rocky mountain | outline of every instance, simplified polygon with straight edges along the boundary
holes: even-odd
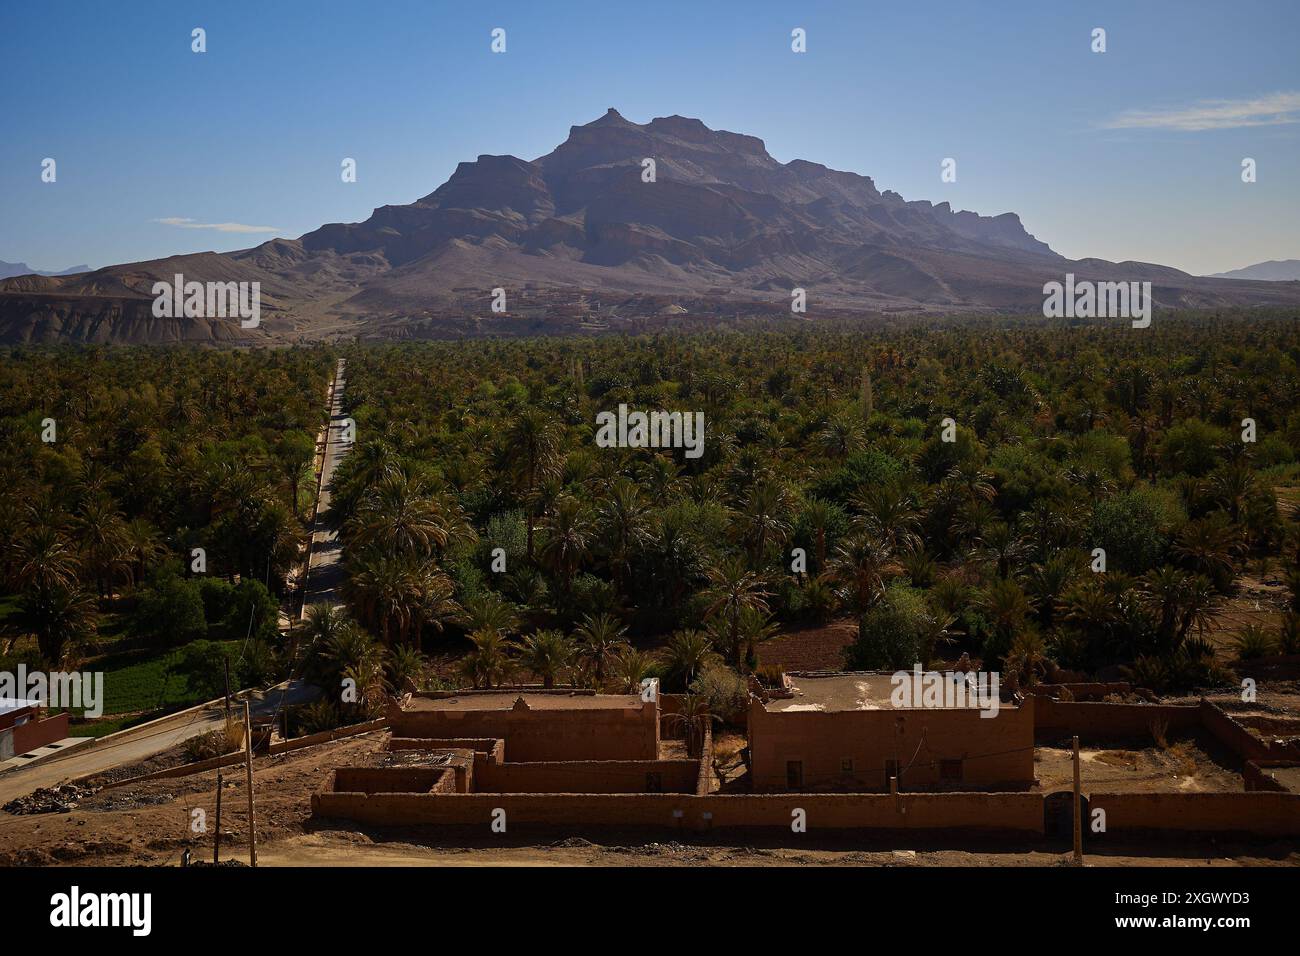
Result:
[[[1300,281],[1300,260],[1289,259],[1287,260],[1272,260],[1251,265],[1243,268],[1215,274],[1211,278],[1240,279],[1270,281]]]
[[[752,136],[711,129],[698,120],[675,115],[635,124],[612,109],[590,124],[572,127],[565,142],[537,160],[487,155],[460,164],[446,184],[411,204],[380,207],[363,223],[326,225],[295,240],[276,239],[251,249],[226,254],[204,253],[111,267],[65,278],[26,275],[0,282],[0,341],[262,341],[358,334],[410,334],[410,322],[456,322],[489,313],[490,289],[505,288],[508,306],[542,294],[553,310],[557,302],[639,296],[722,303],[717,311],[743,312],[745,302],[788,307],[792,287],[806,288],[811,319],[822,309],[862,311],[1039,311],[1043,284],[1069,273],[1102,281],[1150,279],[1158,306],[1208,307],[1233,304],[1296,304],[1300,294],[1275,285],[1194,277],[1174,269],[1142,263],[1065,259],[1025,230],[1015,213],[987,216],[879,190],[871,178],[803,160],[780,163]],[[247,333],[230,319],[155,319],[150,312],[152,284],[180,273],[188,280],[261,282],[263,325]]]

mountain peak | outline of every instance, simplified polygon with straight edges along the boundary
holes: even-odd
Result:
[[[613,126],[619,125],[624,126],[633,126],[637,125],[627,120],[613,107],[609,107],[605,113],[600,117],[585,126],[590,127]]]

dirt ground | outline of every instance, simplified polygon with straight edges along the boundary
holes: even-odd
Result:
[[[1240,772],[1218,762],[1194,740],[1170,741],[1168,748],[1150,747],[1144,749],[1080,748],[1081,772],[1085,791],[1139,793],[1179,791],[1190,792],[1243,792],[1244,784]],[[1073,788],[1072,750],[1040,746],[1035,753],[1035,773],[1041,790],[1049,793]]]
[[[310,794],[324,785],[329,769],[381,760],[386,734],[381,732],[255,761],[259,864],[271,866],[904,866],[1054,866],[1068,863],[1066,848],[1030,841],[940,839],[918,835],[886,837],[851,834],[736,834],[701,836],[686,844],[647,832],[589,834],[587,838],[541,832],[496,836],[435,828],[357,832],[344,823],[310,819]],[[187,846],[196,860],[210,861],[215,823],[215,772],[99,791],[66,812],[14,816],[0,811],[0,865],[178,865]],[[1134,787],[1181,786],[1198,789],[1227,789],[1231,775],[1193,745],[1182,751],[1175,741],[1168,750],[1086,752],[1085,779],[1090,785]],[[1225,842],[1175,840],[1089,850],[1090,865],[1232,866],[1300,865],[1300,846],[1294,842],[1230,844]],[[242,765],[223,770],[222,859],[247,862],[247,802]],[[1045,788],[1058,789],[1069,772],[1069,754],[1043,747],[1038,766]],[[192,833],[193,809],[206,812],[207,833]],[[719,745],[729,752],[739,739],[720,738]]]
[[[759,649],[759,658],[763,664],[780,665],[787,671],[842,670],[845,666],[843,649],[852,643],[857,635],[858,626],[855,620],[845,618],[821,626],[783,632],[762,644]]]

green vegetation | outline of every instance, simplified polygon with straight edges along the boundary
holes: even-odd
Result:
[[[268,679],[278,666],[277,612],[290,569],[300,556],[311,497],[311,460],[334,359],[325,350],[273,350],[240,353],[193,350],[59,348],[12,350],[0,366],[0,594],[0,668],[82,668],[106,671],[106,714],[154,712],[195,702],[212,689],[177,672],[178,649],[205,640],[241,642],[241,677]],[[102,734],[108,722],[89,729]]]
[[[154,667],[150,702],[208,693],[221,648],[237,641],[242,680],[268,680],[292,671],[355,693],[294,714],[301,729],[374,716],[387,696],[434,682],[425,653],[455,660],[453,680],[490,688],[523,679],[634,692],[648,675],[715,714],[733,710],[780,629],[848,618],[861,625],[844,665],[891,668],[972,658],[1024,684],[1053,675],[1127,672],[1158,690],[1181,690],[1229,679],[1210,642],[1215,614],[1247,566],[1275,568],[1294,596],[1279,633],[1242,635],[1241,659],[1297,647],[1300,534],[1293,514],[1300,463],[1300,329],[1292,316],[1170,316],[1141,332],[1119,324],[995,319],[881,321],[871,325],[801,325],[638,337],[349,346],[346,403],[359,439],[334,478],[333,505],[343,547],[346,613],[320,612],[282,637],[274,613],[302,538],[311,482],[304,480],[333,356],[320,349],[241,353],[129,350],[15,352],[0,370],[0,444],[4,652],[65,661],[97,652],[95,629],[119,620],[118,650]],[[704,413],[704,451],[597,447],[596,414],[619,408]],[[190,572],[190,548],[207,549],[207,575]],[[143,674],[113,692],[141,703]],[[40,443],[42,417],[60,423],[57,443]]]

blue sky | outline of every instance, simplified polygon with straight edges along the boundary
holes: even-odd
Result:
[[[44,4],[1,0],[0,13],[0,258],[52,270],[86,262],[95,267],[183,252],[245,248],[276,235],[295,237],[325,222],[362,220],[378,205],[410,202],[442,184],[459,162],[492,152],[537,158],[612,105],[635,123],[677,113],[760,138],[781,162],[801,158],[873,176],[879,188],[989,214],[1016,211],[1030,231],[1066,256],[1155,261],[1203,274],[1276,258],[1300,258],[1300,4],[1290,0],[1071,2],[646,2],[439,2],[435,0],[224,0],[220,2],[48,0]],[[488,48],[493,27],[507,29],[507,53],[495,56]],[[957,159],[957,183],[941,183],[938,165],[945,156]],[[342,158],[358,160],[358,183],[340,182]],[[793,27],[807,29],[808,53],[789,50]],[[1090,52],[1092,28],[1107,29],[1107,53]],[[1257,160],[1258,182],[1241,183],[1242,157]],[[41,183],[41,160],[56,158],[58,182]],[[208,52],[192,54],[190,32],[206,29]],[[207,228],[215,223],[269,228],[266,233]]]

